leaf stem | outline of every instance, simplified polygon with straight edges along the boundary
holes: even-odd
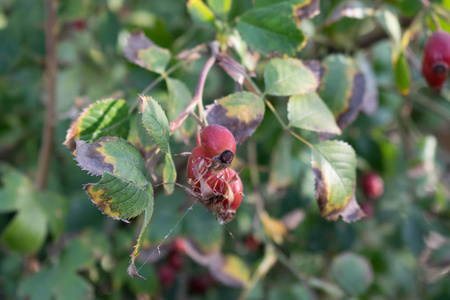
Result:
[[[309,148],[313,149],[314,147],[313,145],[306,140],[304,139],[296,133],[291,130],[288,130],[288,132],[301,141],[306,144]]]
[[[46,9],[47,21],[45,25],[46,47],[46,69],[47,83],[46,87],[48,96],[48,101],[46,104],[46,115],[42,135],[42,142],[39,156],[38,165],[37,180],[36,185],[39,190],[43,190],[46,188],[50,161],[52,149],[53,147],[56,116],[56,80],[58,69],[58,65],[56,52],[57,40],[57,5],[56,0],[46,0]]]
[[[190,62],[182,60],[184,61],[180,61],[174,65],[165,72],[164,72],[147,86],[140,94],[144,94],[147,93],[163,80],[168,78],[168,76],[179,68],[185,65]],[[138,96],[135,102],[131,108],[129,109],[129,113],[133,112],[137,107],[139,103],[139,98]]]
[[[210,70],[216,61],[216,56],[214,51],[211,52],[213,53],[211,56],[206,62],[201,72],[197,86],[195,94],[188,106],[184,110],[174,121],[170,122],[170,130],[171,132],[175,131],[178,127],[180,127],[190,113],[190,112],[194,110],[197,105],[203,105],[202,102],[203,92],[206,78]],[[214,44],[211,44],[211,47],[214,47]],[[202,115],[199,116],[202,118]]]
[[[266,99],[264,99],[264,100],[266,104],[276,117],[281,125],[282,125],[283,129],[286,130],[288,129],[288,127],[281,118],[274,107],[271,102]]]

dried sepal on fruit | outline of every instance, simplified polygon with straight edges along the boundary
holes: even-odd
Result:
[[[234,137],[225,127],[218,125],[211,125],[204,128],[201,134],[201,141],[200,145],[193,149],[187,165],[187,172],[188,182],[196,199],[200,201],[208,210],[217,215],[217,219],[222,223],[227,223],[234,219],[236,213],[236,209],[241,205],[243,194],[243,189],[242,182],[237,173],[229,167],[234,157],[234,153],[236,149]]]

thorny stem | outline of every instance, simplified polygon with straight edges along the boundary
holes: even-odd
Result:
[[[197,105],[202,105],[202,100],[204,87],[207,75],[212,67],[216,61],[216,56],[213,51],[212,56],[208,59],[203,68],[198,81],[196,92],[194,96],[189,104],[179,116],[174,121],[170,122],[170,131],[172,132],[176,130],[185,120],[190,113],[190,112],[194,110]],[[199,117],[202,118],[202,116]]]
[[[37,179],[36,185],[39,190],[43,190],[46,188],[51,154],[53,145],[54,137],[56,114],[55,108],[56,102],[56,79],[58,70],[57,63],[56,47],[57,41],[57,7],[56,0],[46,0],[46,9],[47,21],[45,26],[46,46],[46,70],[47,82],[46,86],[48,97],[48,101],[46,104],[46,116],[42,136],[42,142],[39,155]]]

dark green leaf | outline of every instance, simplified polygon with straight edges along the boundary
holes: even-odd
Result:
[[[254,8],[246,12],[238,19],[237,28],[245,41],[252,47],[263,54],[267,54],[271,52],[281,53],[285,53],[289,55],[293,55],[304,47],[306,39],[302,31],[298,28],[294,14],[294,10],[295,6],[306,2],[301,0],[295,1],[271,1],[261,0],[255,1]]]
[[[332,278],[338,283],[341,288],[349,294],[357,296],[364,294],[373,282],[373,272],[372,267],[366,258],[352,253],[344,253],[334,258],[331,267]]]
[[[86,108],[80,116],[72,124],[69,130],[68,130],[64,144],[71,150],[75,150],[75,139],[79,139],[92,142],[101,137],[108,136],[115,136],[125,138],[127,138],[129,130],[128,106],[125,100],[120,99],[120,100],[107,99],[95,103]]]

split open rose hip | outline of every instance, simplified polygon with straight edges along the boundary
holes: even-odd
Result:
[[[201,135],[201,145],[193,149],[188,161],[187,168],[187,174],[188,180],[193,192],[210,211],[217,214],[219,222],[226,223],[232,220],[235,216],[236,210],[241,204],[243,195],[243,187],[242,182],[238,174],[229,167],[236,151],[236,145],[234,137],[229,130],[220,125],[209,125],[202,130]]]
[[[441,90],[448,75],[450,64],[450,34],[441,30],[438,30],[430,36],[425,45],[422,66],[422,73],[428,84],[432,89]]]

